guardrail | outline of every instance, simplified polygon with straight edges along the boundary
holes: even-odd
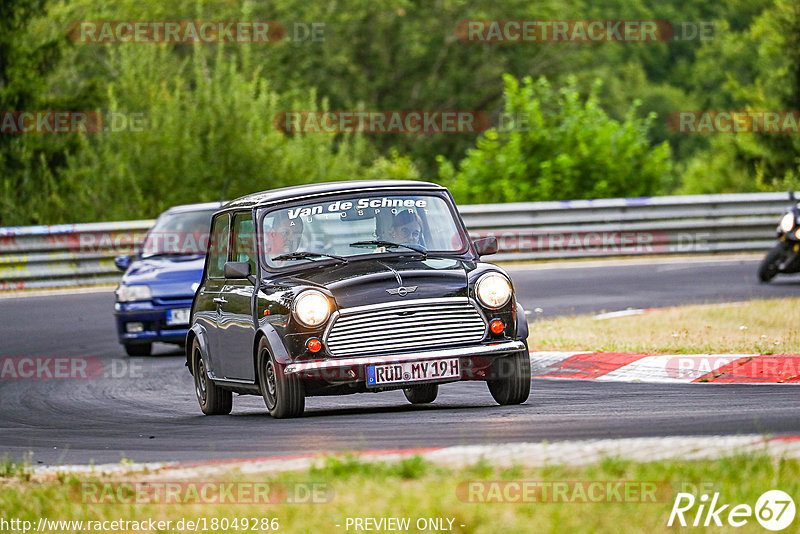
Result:
[[[114,264],[113,257],[133,250],[142,243],[147,230],[154,224],[153,219],[121,222],[19,227],[0,227],[0,291],[23,289],[61,287],[115,283],[120,279],[121,274]]]
[[[699,253],[760,252],[773,246],[777,221],[789,202],[787,193],[754,193],[748,194],[702,195],[497,204],[459,206],[460,211],[473,238],[490,235],[497,236],[500,251],[491,261]],[[118,282],[120,275],[113,262],[114,255],[134,250],[142,241],[153,220],[137,220],[124,222],[0,228],[0,290],[88,285]]]
[[[779,218],[790,202],[786,192],[676,196],[565,201],[461,206],[460,211],[472,236],[493,235],[497,237],[501,253],[492,257],[492,261],[501,261],[664,254],[762,252],[774,245]]]

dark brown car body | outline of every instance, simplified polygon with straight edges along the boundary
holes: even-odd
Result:
[[[263,395],[273,417],[293,417],[303,413],[305,397],[403,389],[410,402],[432,402],[439,383],[463,380],[487,380],[492,394],[500,404],[514,404],[526,401],[530,387],[530,369],[526,341],[528,330],[524,312],[515,299],[509,276],[498,267],[481,261],[480,255],[496,251],[496,243],[490,238],[471,243],[448,189],[432,183],[405,181],[353,181],[293,187],[253,194],[230,202],[213,216],[212,234],[219,244],[213,244],[192,308],[190,329],[186,339],[187,365],[194,376],[198,400],[206,414],[229,413],[232,393]],[[265,215],[273,210],[315,202],[330,202],[351,196],[416,195],[442,199],[449,208],[463,245],[456,251],[421,253],[401,247],[351,257],[345,262],[324,255],[278,268],[269,265],[263,250],[263,231],[255,230],[257,252],[248,264],[237,261],[232,227],[261,228]],[[459,376],[368,386],[367,374],[379,368],[391,374],[388,363],[452,361],[458,359]],[[315,289],[331,302],[330,316],[321,324],[310,328],[297,319],[293,307],[298,294]],[[475,283],[488,273],[497,273],[508,280],[512,292],[507,304],[492,310],[476,296]],[[488,326],[493,321],[502,321],[502,330],[495,332]],[[321,350],[309,350],[310,340],[321,341]]]

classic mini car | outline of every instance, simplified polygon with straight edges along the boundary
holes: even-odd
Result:
[[[147,234],[141,249],[135,257],[126,255],[115,257],[115,265],[125,273],[116,291],[115,316],[119,341],[130,356],[145,356],[151,353],[153,341],[183,345],[188,330],[190,309],[195,291],[201,279],[209,238],[208,233],[211,217],[222,205],[218,202],[173,207],[161,214]]]
[[[436,184],[412,181],[353,181],[292,187],[257,193],[234,200],[214,215],[211,229],[212,239],[201,282],[192,306],[191,325],[186,338],[186,364],[193,376],[197,399],[204,414],[226,414],[232,410],[232,393],[262,395],[269,412],[275,419],[302,415],[306,397],[401,389],[412,404],[434,402],[440,384],[468,380],[486,380],[490,393],[499,404],[518,404],[527,400],[532,379],[526,340],[528,331],[523,310],[515,300],[511,279],[503,270],[479,259],[498,250],[494,237],[471,242],[448,190]]]

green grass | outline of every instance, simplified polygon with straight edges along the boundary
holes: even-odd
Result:
[[[800,354],[800,299],[787,298],[733,303],[686,306],[656,310],[640,315],[601,320],[596,320],[591,316],[566,317],[534,321],[530,325],[529,347],[533,350],[579,350],[613,352],[670,353],[683,354],[706,353]]]
[[[29,462],[26,460],[20,462],[8,458],[7,456],[0,457],[0,480],[4,479],[13,478],[25,480],[29,480],[30,478]]]
[[[204,504],[141,505],[127,504],[84,504],[81,498],[81,483],[114,480],[68,476],[43,481],[20,478],[15,470],[0,480],[0,507],[2,517],[36,521],[41,517],[64,520],[143,520],[147,518],[169,520],[207,518],[266,517],[277,518],[282,532],[344,532],[347,517],[410,517],[413,522],[422,517],[451,518],[456,533],[480,533],[577,532],[581,533],[660,532],[674,531],[666,526],[677,488],[705,487],[720,493],[720,500],[726,503],[753,505],[764,491],[778,488],[800,499],[800,464],[797,460],[775,459],[762,454],[732,456],[714,461],[676,461],[637,463],[614,457],[583,467],[555,466],[534,469],[518,466],[501,470],[481,461],[471,467],[457,470],[435,465],[416,457],[393,463],[365,463],[353,457],[329,459],[318,468],[269,476],[226,475],[225,482],[251,481],[290,484],[309,481],[331,485],[330,500],[316,504]],[[552,482],[575,481],[634,481],[653,482],[668,490],[658,492],[659,502],[543,503],[539,502],[493,503],[466,502],[466,493],[457,493],[460,484],[477,481],[523,481]],[[765,532],[754,518],[736,532]]]

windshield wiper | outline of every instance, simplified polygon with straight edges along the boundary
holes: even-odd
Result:
[[[418,253],[422,254],[425,259],[427,256],[427,251],[421,246],[409,244],[400,244],[383,240],[368,240],[366,241],[360,241],[352,243],[348,246],[354,247],[369,246],[369,245],[382,246],[388,248],[404,247]]]
[[[338,260],[344,263],[349,262],[346,258],[336,255],[306,251],[299,251],[297,252],[289,253],[277,256],[271,258],[272,261],[277,261],[296,260],[314,258],[321,258],[325,257]]]

